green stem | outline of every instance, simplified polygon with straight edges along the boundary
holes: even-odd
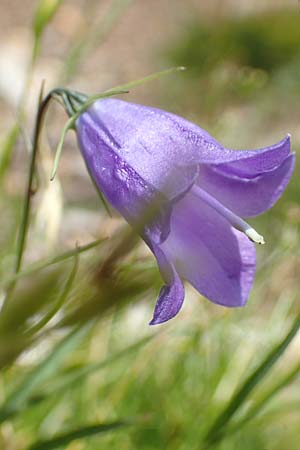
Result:
[[[11,284],[11,283],[15,282],[21,278],[29,276],[36,272],[37,272],[57,263],[63,262],[79,254],[87,251],[99,245],[107,239],[103,238],[92,242],[86,245],[82,246],[76,246],[76,248],[65,252],[57,256],[51,257],[48,259],[41,260],[31,264],[23,270],[9,276],[0,281],[0,287]]]
[[[74,258],[74,263],[72,269],[64,287],[53,306],[45,316],[37,323],[31,327],[28,331],[29,336],[35,334],[47,325],[50,320],[54,317],[66,300],[73,285],[74,280],[76,276],[78,270],[79,260],[79,254],[77,253]]]
[[[23,208],[21,224],[18,240],[17,249],[17,256],[15,266],[15,272],[18,273],[21,267],[24,252],[26,241],[26,237],[28,229],[29,217],[30,212],[31,200],[33,193],[33,185],[36,161],[38,149],[40,132],[44,115],[49,102],[51,98],[51,95],[47,95],[45,99],[41,102],[42,90],[41,91],[39,103],[34,133],[33,142],[27,186],[26,191]]]
[[[26,242],[31,204],[31,200],[33,193],[33,189],[35,172],[35,168],[38,149],[39,142],[39,138],[44,116],[48,105],[52,97],[51,91],[42,101],[43,85],[40,92],[36,121],[35,125],[31,155],[29,171],[27,184],[25,197],[24,199],[21,223],[18,236],[16,254],[16,259],[14,268],[14,272],[17,274],[20,270],[22,263]],[[9,285],[3,305],[2,309],[4,311],[15,286],[15,281]]]

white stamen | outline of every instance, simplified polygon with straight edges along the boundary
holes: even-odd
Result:
[[[246,222],[226,207],[214,197],[198,186],[194,185],[191,191],[191,193],[195,195],[214,209],[224,217],[233,227],[242,232],[253,242],[261,245],[266,243],[263,236],[259,235],[254,228],[253,228]]]

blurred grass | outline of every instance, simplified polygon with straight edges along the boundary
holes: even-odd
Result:
[[[85,372],[86,377],[81,377],[80,384],[65,385],[56,397],[50,385],[57,384],[63,375],[58,372],[49,382],[47,387],[52,394],[19,414],[15,421],[15,431],[38,434],[46,440],[55,435],[57,429],[67,430],[93,420],[107,417],[111,419],[144,416],[145,421],[131,428],[102,438],[100,448],[147,448],[173,448],[194,449],[203,448],[204,436],[208,425],[223,408],[235,388],[240,384],[240,380],[259,362],[264,351],[256,352],[261,349],[260,338],[264,343],[265,351],[280,339],[275,324],[270,321],[266,332],[265,323],[261,323],[260,337],[253,336],[253,322],[237,312],[236,320],[242,321],[243,333],[228,314],[212,317],[210,308],[200,305],[196,309],[202,320],[189,318],[188,322],[169,326],[164,334],[149,342],[139,349],[108,366],[102,365],[92,378],[84,369],[88,352],[92,339],[86,340],[80,352],[68,357],[64,371],[67,377],[78,371]],[[286,438],[286,430],[280,427],[282,416],[271,416],[278,406],[284,407],[288,399],[279,401],[275,397],[264,412],[260,410],[260,415],[263,425],[251,420],[224,440],[218,448],[236,449],[241,448],[264,448],[272,439],[274,426],[279,444],[272,446],[277,450]],[[299,380],[285,388],[290,395],[299,389]],[[98,449],[99,442],[92,439],[83,446],[88,449]],[[292,423],[299,416],[298,409],[288,408]],[[286,364],[280,368],[276,367],[276,380],[286,371]],[[94,332],[101,347],[101,324]],[[264,388],[260,388],[260,394],[274,383],[272,375]],[[128,330],[119,323],[119,340]],[[36,399],[43,399],[43,388],[39,387]],[[246,411],[252,403],[251,399],[244,407]]]
[[[125,240],[131,235],[118,231],[102,242],[115,218],[101,218],[100,246],[63,243],[41,260],[33,258],[29,251],[37,244],[42,247],[44,238],[36,241],[31,233],[22,273],[13,274],[14,243],[20,220],[19,210],[22,205],[22,192],[11,191],[7,182],[14,175],[10,160],[15,139],[13,133],[1,147],[0,175],[2,184],[0,204],[3,219],[0,240],[1,298],[9,280],[18,281],[7,308],[0,313],[0,450],[15,450],[57,448],[61,445],[68,450],[128,449],[215,450],[298,450],[300,409],[299,396],[299,335],[295,336],[287,349],[257,383],[257,369],[284,341],[299,313],[300,264],[299,241],[300,210],[299,201],[299,178],[295,176],[284,196],[270,212],[255,220],[255,227],[266,236],[267,245],[259,251],[259,269],[248,306],[240,310],[225,310],[209,303],[189,288],[183,313],[170,323],[154,329],[147,326],[161,280],[153,261],[135,241]],[[188,71],[169,84],[160,101],[185,111],[219,137],[232,138],[227,129],[237,127],[240,141],[255,139],[263,134],[274,136],[274,130],[286,129],[291,117],[297,122],[299,117],[298,86],[300,62],[300,20],[295,11],[284,10],[237,18],[217,18],[215,22],[195,21],[164,52],[171,64],[187,65]],[[74,41],[67,53],[63,74],[70,80],[88,53],[113,30],[113,24],[126,13],[127,2],[111,2],[102,29],[85,27],[79,34],[84,45]],[[43,42],[43,34],[61,3],[41,1],[34,24],[40,46]],[[218,425],[232,407],[244,383],[255,379],[255,389],[248,390],[229,421],[222,420],[222,431]],[[128,423],[132,426],[98,435],[106,424]],[[37,19],[43,7],[48,11],[37,29]],[[244,108],[250,109],[249,122],[242,118]],[[232,122],[224,120],[228,111],[233,109]],[[34,216],[39,202],[32,198],[32,210]],[[76,57],[70,71],[73,51]],[[65,204],[65,214],[71,205]],[[48,126],[51,133],[51,117]]]
[[[300,39],[299,12],[295,8],[283,9],[272,10],[240,17],[222,16],[210,20],[207,18],[195,19],[189,23],[174,42],[162,52],[171,64],[181,64],[187,67],[186,80],[177,82],[175,88],[168,94],[168,98],[173,97],[172,104],[190,111],[191,115],[201,121],[202,126],[210,128],[214,134],[227,135],[228,131],[224,130],[227,123],[222,127],[222,115],[226,115],[227,111],[236,109],[244,118],[245,110],[249,111],[247,124],[248,130],[233,136],[239,138],[237,145],[245,145],[245,139],[253,142],[253,134],[260,136],[270,134],[274,126],[288,126],[288,121],[295,123],[295,113],[299,114],[299,105],[297,100],[299,89],[298,82],[300,66]],[[232,116],[232,127],[244,126],[236,116]]]
[[[196,22],[188,27],[185,37],[180,39],[177,46],[175,45],[170,52],[171,56],[178,63],[189,67],[193,76],[198,77],[212,71],[218,66],[228,62],[240,66],[245,66],[263,70],[270,74],[300,57],[299,38],[300,40],[299,18],[294,9],[282,9],[282,10],[251,15],[240,18],[226,18],[209,21]]]

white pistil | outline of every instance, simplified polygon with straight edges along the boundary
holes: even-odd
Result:
[[[254,229],[250,227],[246,231],[245,229],[245,234],[247,235],[249,239],[255,243],[263,245],[264,243],[265,245],[265,241],[263,236],[258,234],[255,229]]]
[[[221,203],[214,197],[198,186],[194,185],[191,191],[192,195],[193,194],[210,206],[224,217],[233,227],[242,232],[253,242],[259,244],[264,244],[265,242],[263,236],[259,235],[254,228],[253,228],[246,222]]]

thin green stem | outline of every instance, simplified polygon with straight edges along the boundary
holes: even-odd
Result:
[[[31,327],[28,331],[28,335],[34,335],[44,327],[55,315],[60,309],[65,302],[70,292],[78,270],[79,262],[79,254],[74,255],[74,263],[71,270],[64,287],[61,293],[59,293],[58,297],[52,308],[50,310],[40,321]]]
[[[0,281],[0,286],[4,286],[17,281],[18,280],[27,276],[31,275],[36,272],[44,269],[50,266],[67,260],[79,254],[87,251],[99,245],[107,239],[100,239],[83,246],[76,246],[76,248],[65,252],[59,255],[33,263],[23,270],[13,274],[4,279]]]
[[[29,172],[25,197],[24,202],[21,224],[18,241],[17,248],[17,256],[15,266],[15,272],[18,273],[21,267],[25,246],[28,227],[29,217],[30,212],[31,200],[33,193],[33,185],[36,161],[38,149],[40,132],[45,111],[51,97],[47,96],[43,101],[41,100],[42,96],[43,89],[42,87],[40,95],[36,123],[34,133],[33,144],[30,163]]]
[[[44,116],[49,103],[52,97],[52,93],[49,93],[42,101],[43,89],[43,85],[42,83],[39,99],[37,114],[35,125],[31,155],[26,191],[24,200],[20,227],[18,236],[14,272],[17,274],[20,270],[22,263],[26,243],[31,203],[31,199],[34,192],[33,185],[34,187],[35,171],[36,161],[39,143],[39,138]],[[15,286],[15,282],[12,282],[8,288],[2,309],[4,310]]]

